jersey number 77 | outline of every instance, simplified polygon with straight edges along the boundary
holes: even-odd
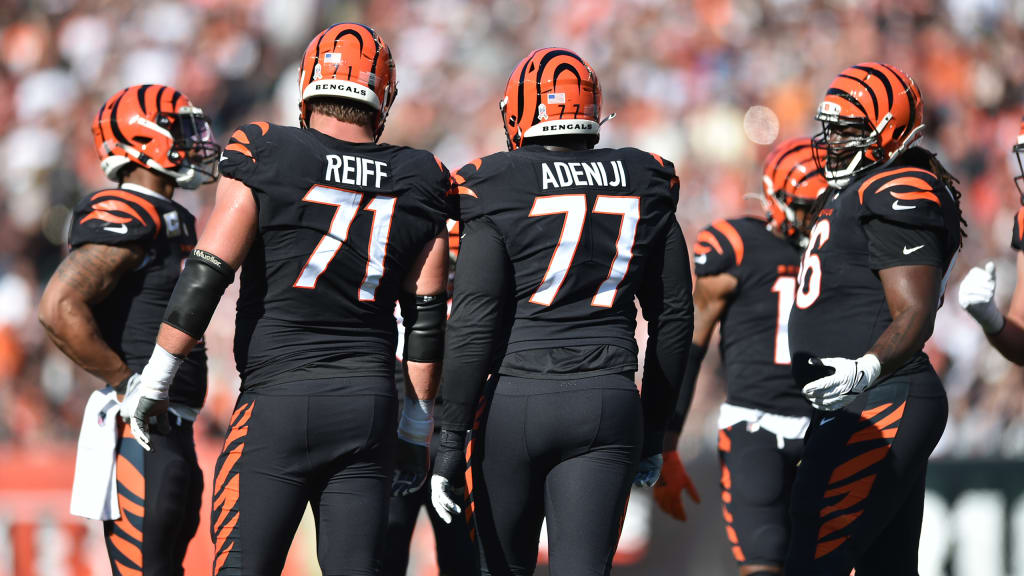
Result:
[[[315,185],[303,196],[303,201],[336,207],[327,235],[323,235],[292,286],[297,288],[315,289],[318,278],[326,269],[348,237],[349,229],[359,210],[364,194],[322,185]],[[358,291],[358,301],[374,301],[376,289],[384,272],[384,261],[387,250],[387,243],[396,201],[394,197],[376,196],[364,208],[374,213],[367,250],[368,257],[364,278]]]
[[[536,197],[528,216],[537,217],[564,214],[564,222],[557,245],[540,284],[530,299],[531,303],[548,307],[552,304],[568,273],[581,238],[587,214],[587,198],[585,193]],[[633,196],[618,196],[598,195],[592,211],[597,214],[612,214],[622,216],[616,246],[616,255],[610,267],[608,275],[598,288],[591,302],[591,306],[608,308],[613,305],[617,289],[629,267],[640,213],[640,198]]]

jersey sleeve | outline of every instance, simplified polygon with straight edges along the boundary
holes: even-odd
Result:
[[[947,227],[943,205],[954,201],[950,192],[942,182],[931,172],[920,168],[907,167],[887,170],[866,179],[858,188],[859,201],[862,208],[861,218],[865,220],[876,218],[912,227],[928,227],[942,229]]]
[[[930,227],[916,227],[877,218],[866,221],[864,230],[868,240],[869,265],[875,271],[899,266],[918,265],[930,265],[941,269],[945,269],[945,242],[940,230]]]
[[[271,126],[266,122],[254,122],[237,129],[231,136],[222,153],[220,164],[220,173],[225,176],[242,182],[252,188],[261,169],[271,159],[264,152],[267,134],[271,131]]]
[[[111,189],[97,192],[80,201],[73,212],[69,240],[72,248],[88,243],[112,245],[117,245],[148,241],[157,236],[162,228],[162,222],[157,209],[150,200],[139,194],[124,189]]]
[[[410,180],[410,184],[418,188],[421,207],[429,217],[434,226],[433,234],[438,234],[445,228],[448,215],[450,211],[448,206],[452,182],[452,178],[446,166],[435,156],[426,152],[416,151],[417,155],[416,159],[409,163],[417,166],[415,173],[416,177]]]
[[[508,162],[501,153],[474,160],[460,168],[452,178],[452,194],[455,198],[453,212],[456,220],[467,222],[489,213],[491,200],[488,195],[495,186],[500,184],[504,170]]]
[[[1018,210],[1018,211],[1014,218],[1013,235],[1011,239],[1011,247],[1015,250],[1024,251],[1024,206]]]
[[[744,243],[741,235],[732,223],[723,219],[719,219],[698,233],[694,247],[694,254],[695,274],[699,277],[728,273],[738,277],[740,269],[744,256]]]

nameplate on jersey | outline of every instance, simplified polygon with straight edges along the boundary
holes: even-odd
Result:
[[[620,159],[612,161],[564,162],[541,162],[541,186],[543,190],[562,188],[588,187],[593,188],[627,188],[626,172]]]
[[[361,156],[328,154],[325,158],[326,162],[325,174],[323,178],[325,181],[350,187],[380,190],[391,189],[390,166],[385,162]]]

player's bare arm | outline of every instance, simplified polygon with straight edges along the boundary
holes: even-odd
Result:
[[[941,272],[937,267],[925,265],[886,268],[878,272],[893,322],[880,336],[869,352],[877,357],[881,366],[881,377],[903,366],[921,348],[932,333],[941,287]]]
[[[143,261],[144,251],[139,245],[116,245],[86,244],[72,251],[57,269],[46,288],[39,305],[38,317],[53,342],[78,365],[111,386],[115,386],[131,376],[132,372],[118,355],[104,342],[90,307],[104,300],[115,288],[122,275],[138,266]]]
[[[437,348],[437,361],[418,361],[414,358],[422,358],[423,354],[413,354],[413,359],[403,355],[406,374],[406,395],[423,401],[432,401],[436,395],[442,366],[440,359],[443,353],[444,322],[447,310],[447,298],[446,289],[448,274],[448,234],[443,230],[423,252],[404,282],[403,289],[406,293],[418,296],[417,306],[434,305],[436,317],[440,313],[439,319],[423,318],[430,323],[420,329],[428,332],[422,335],[436,340]],[[407,301],[403,306],[403,317],[420,319],[416,309],[406,310]],[[408,329],[412,335],[417,333],[416,322],[411,322]],[[417,343],[418,334],[412,343]]]

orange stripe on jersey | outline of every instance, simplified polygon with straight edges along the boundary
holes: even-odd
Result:
[[[707,230],[701,230],[698,234],[696,239],[698,244],[703,244],[713,249],[720,254],[725,253],[717,238],[714,234]],[[707,249],[705,251],[701,253],[707,253]]]
[[[117,458],[116,467],[116,480],[141,501],[145,499],[145,480],[140,471],[135,468],[125,457],[119,454]]]
[[[842,515],[830,519],[822,524],[819,529],[818,538],[820,540],[833,533],[846,527],[863,514],[863,510],[858,511]]]
[[[226,458],[218,476],[215,479],[215,491],[220,491],[227,477],[234,471],[234,467],[241,455],[245,443],[241,443],[237,448],[232,450]]]
[[[859,188],[858,193],[860,203],[863,204],[863,198],[865,190],[880,179],[890,176],[894,176],[900,174],[905,174],[911,172],[928,173],[918,168],[909,167],[887,171],[877,174],[866,180]]]
[[[262,135],[266,135],[269,129],[269,123],[262,121],[257,121],[252,123],[260,128]]]
[[[731,440],[727,434],[725,430],[720,430],[718,438],[718,450],[727,453],[731,451]]]
[[[873,474],[863,478],[842,486],[828,490],[824,493],[825,498],[833,498],[839,496],[844,496],[841,500],[833,505],[825,507],[820,510],[819,516],[823,518],[835,512],[848,509],[860,503],[868,496],[877,476]]]
[[[1024,206],[1017,212],[1017,217],[1018,239],[1024,242]]]
[[[724,235],[731,245],[735,254],[736,262],[737,266],[742,264],[744,253],[744,246],[742,238],[736,229],[730,223],[723,219],[714,222],[711,226]]]
[[[878,414],[888,409],[892,404],[890,403],[885,403],[874,408],[868,409],[861,413],[861,418],[867,420],[871,419]]]
[[[123,494],[119,494],[118,501],[122,510],[138,517],[143,517],[145,511],[143,506],[136,503]]]
[[[92,207],[95,210],[110,211],[118,211],[127,213],[142,224],[145,225],[145,222],[141,216],[128,204],[119,200],[112,200],[106,200],[93,204]]]
[[[933,192],[908,192],[904,193],[894,192],[890,193],[892,197],[898,200],[905,200],[909,201],[914,200],[925,200],[933,202],[936,204],[941,206],[939,199]]]
[[[160,233],[162,222],[156,209],[150,201],[137,195],[118,190],[107,190],[95,194],[92,198],[109,197],[113,197],[132,202],[143,208],[143,209],[150,217],[153,222],[156,229],[156,234]]]
[[[121,563],[115,560],[114,562],[116,566],[117,571],[115,576],[144,576],[141,570],[136,569],[128,567]]]
[[[471,189],[467,187],[463,186],[458,186],[457,191],[458,195],[465,195],[473,197],[478,199],[478,195]]]
[[[852,476],[883,460],[891,448],[887,445],[867,451],[852,458],[835,469],[830,478],[829,483],[834,484]]]
[[[229,150],[239,152],[248,157],[253,158],[253,154],[251,153],[249,149],[242,144],[237,142],[229,143],[225,148],[225,152]]]
[[[126,540],[120,537],[116,534],[110,534],[110,540],[114,547],[119,551],[129,560],[137,566],[142,567],[142,553],[138,544]]]
[[[81,219],[79,223],[83,224],[88,221],[96,219],[115,224],[125,224],[132,221],[133,218],[117,216],[104,211],[93,211]]]
[[[659,155],[654,153],[650,153],[657,162],[663,167],[664,167],[664,160]]]
[[[443,164],[439,158],[435,155],[433,155],[433,157],[440,171],[444,172],[444,168]]]
[[[217,557],[214,569],[214,574],[218,574],[221,569],[229,556],[229,554],[233,548],[235,542],[232,542],[227,548],[219,553]]]
[[[232,134],[231,139],[239,142],[243,144],[250,144],[250,140],[244,131],[239,129]]]
[[[815,558],[816,560],[832,552],[840,545],[848,539],[847,535],[842,537],[824,542],[819,542],[816,547],[815,554]]]

